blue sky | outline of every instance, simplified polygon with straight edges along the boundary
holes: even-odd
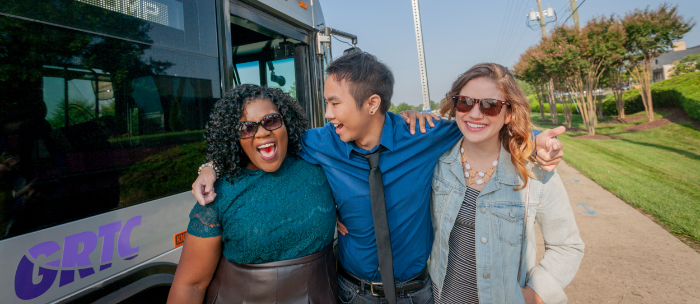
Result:
[[[458,75],[479,62],[496,62],[512,68],[522,52],[539,41],[541,34],[539,27],[532,30],[525,25],[526,14],[538,6],[535,0],[505,0],[491,1],[453,0],[427,1],[423,0],[420,4],[430,95],[432,100],[440,100]],[[396,81],[392,103],[397,104],[403,102],[414,105],[422,104],[415,34],[410,0],[388,0],[380,1],[358,0],[349,1],[321,0],[326,25],[358,36],[358,45],[362,50],[373,54],[392,68]],[[664,2],[659,0],[584,0],[578,0],[581,27],[594,16],[614,14],[621,15],[636,8],[643,8],[648,5],[654,8]],[[700,19],[700,0],[681,0],[668,3],[678,5],[680,13],[687,18]],[[554,8],[561,22],[571,14],[568,8],[569,0],[542,0],[543,8],[549,5]],[[688,47],[700,45],[700,27],[696,26],[684,38]],[[333,39],[334,56],[338,56],[348,46]],[[573,25],[573,17],[567,22]],[[554,27],[552,22],[546,29]]]

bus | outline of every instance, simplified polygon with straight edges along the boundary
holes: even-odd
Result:
[[[284,90],[299,100],[313,128],[324,124],[323,84],[325,67],[331,59],[330,35],[340,35],[358,43],[355,36],[326,27],[319,0],[2,0],[0,6],[0,293],[3,303],[164,303],[177,266],[188,226],[189,212],[196,202],[190,191],[198,167],[205,159],[203,134],[211,109],[226,90],[238,84],[252,83]]]

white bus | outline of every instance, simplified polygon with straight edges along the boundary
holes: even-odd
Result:
[[[198,166],[204,161],[205,147],[202,134],[211,110],[224,91],[237,84],[252,83],[280,88],[298,98],[309,118],[311,128],[324,124],[322,93],[325,63],[330,59],[329,33],[357,40],[354,36],[326,28],[319,0],[6,0],[0,1],[0,270],[1,303],[164,303],[179,259],[189,219],[188,215],[195,202],[189,191]]]

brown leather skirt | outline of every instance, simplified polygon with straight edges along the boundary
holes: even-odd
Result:
[[[260,264],[237,264],[227,260],[222,256],[212,280],[207,290],[204,304],[271,304],[275,303],[286,304],[320,304],[337,303],[338,285],[336,263],[332,243],[320,251],[310,255],[293,259]]]

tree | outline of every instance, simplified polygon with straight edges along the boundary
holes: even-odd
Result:
[[[287,93],[293,98],[296,100],[297,95],[296,88],[296,81],[294,81],[292,85],[291,85],[289,89],[286,93]]]
[[[406,103],[402,103],[398,105],[394,105],[393,102],[390,107],[389,112],[391,112],[397,114],[403,111],[410,110],[421,112],[423,108],[423,107],[424,106],[420,105],[413,106]],[[440,107],[440,103],[430,100],[430,105],[431,111],[437,111]]]
[[[543,101],[543,97],[539,89],[543,71],[539,68],[538,63],[532,55],[536,51],[536,47],[531,47],[521,55],[519,60],[513,68],[515,73],[518,78],[533,85],[532,86],[538,99],[540,111],[541,120],[545,120]]]
[[[626,14],[622,20],[627,36],[625,47],[629,54],[628,63],[628,70],[634,80],[641,84],[639,91],[649,122],[654,120],[653,102],[651,92],[651,70],[652,60],[662,54],[672,49],[674,40],[680,39],[696,25],[691,19],[687,20],[682,16],[678,14],[677,7],[665,3],[653,10],[648,7],[643,10],[637,9]]]
[[[531,84],[524,80],[520,78],[516,78],[516,81],[526,95],[527,96],[534,94],[536,94],[534,87]]]
[[[612,16],[607,17],[598,17],[590,20],[582,30],[564,25],[559,26],[555,28],[549,38],[543,41],[541,48],[545,55],[540,58],[551,71],[551,74],[559,76],[573,94],[574,91],[574,101],[578,107],[589,134],[594,135],[597,118],[596,99],[593,94],[598,87],[601,78],[610,64],[621,60],[625,54],[624,44],[625,40],[625,30],[621,23]]]
[[[679,61],[674,62],[675,66],[673,71],[675,76],[700,70],[700,53],[688,55]]]
[[[626,73],[624,65],[624,61],[619,61],[611,64],[608,69],[606,75],[607,81],[610,86],[614,96],[614,100],[618,113],[618,118],[625,118],[624,101],[623,97],[624,91],[622,87],[622,81],[625,77]]]
[[[557,46],[555,46],[554,41],[551,36],[541,41],[539,45],[534,50],[532,54],[533,61],[536,62],[535,66],[540,75],[539,90],[546,98],[549,104],[551,120],[553,124],[558,124],[558,114],[556,104],[556,98],[554,86],[555,81],[554,78],[558,78],[562,74],[561,69],[556,61],[553,52],[556,51]]]
[[[410,110],[415,110],[415,108],[413,106],[409,105],[406,103],[401,103],[398,105],[392,105],[389,110],[391,112],[397,114],[403,111]]]

